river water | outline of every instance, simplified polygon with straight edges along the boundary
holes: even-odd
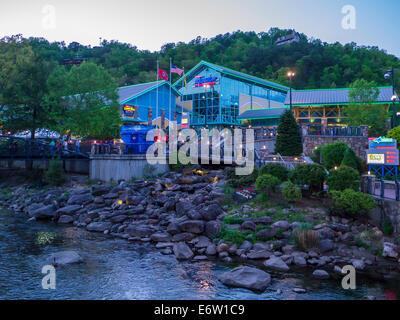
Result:
[[[40,222],[26,223],[26,217],[16,216],[11,212],[0,209],[0,299],[181,299],[360,299],[365,296],[370,295],[383,299],[393,298],[399,291],[394,283],[369,282],[364,279],[357,279],[357,290],[342,290],[339,278],[326,281],[313,280],[308,271],[287,274],[271,273],[272,283],[264,293],[258,294],[248,290],[227,288],[217,280],[218,275],[236,266],[212,262],[191,263],[187,262],[178,262],[173,255],[162,255],[150,244],[132,243],[119,239],[114,239],[73,227],[61,227],[49,222]],[[41,271],[48,255],[63,250],[76,250],[84,257],[85,263],[60,267],[56,269],[56,290],[43,290],[41,283],[43,275]],[[304,294],[298,294],[292,291],[296,287],[302,287],[308,291]],[[283,292],[280,294],[275,293],[279,288]]]

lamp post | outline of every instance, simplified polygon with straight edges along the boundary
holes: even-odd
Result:
[[[389,79],[391,76],[392,80],[392,95],[391,99],[393,104],[392,108],[393,110],[392,128],[396,127],[396,111],[395,104],[397,97],[395,93],[395,81],[394,68],[392,67],[391,69],[387,70],[386,74],[384,75],[385,79]]]
[[[287,74],[288,78],[289,76],[290,84],[290,111],[292,111],[292,80],[295,75],[295,73],[291,71],[290,70]]]

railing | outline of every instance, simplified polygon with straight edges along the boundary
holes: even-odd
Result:
[[[308,126],[307,127],[307,135],[316,136],[333,136],[338,137],[342,136],[351,137],[359,137],[363,136],[363,131],[361,127],[340,127],[336,126],[332,127],[328,126],[329,127],[325,127],[321,125],[310,125]]]
[[[400,182],[396,180],[397,181],[384,180],[382,179],[376,180],[374,176],[363,176],[362,180],[361,191],[365,193],[369,194],[377,198],[384,199],[388,199],[396,201],[400,201]]]

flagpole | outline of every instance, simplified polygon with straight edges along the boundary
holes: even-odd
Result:
[[[156,128],[158,128],[157,118],[158,116],[158,89],[159,73],[159,62],[157,58],[157,81],[156,86],[157,84],[156,91],[156,111],[155,120]]]
[[[169,126],[171,122],[171,101],[172,91],[171,93],[172,87],[172,78],[171,69],[172,63],[172,59],[170,56],[170,84],[169,101]]]

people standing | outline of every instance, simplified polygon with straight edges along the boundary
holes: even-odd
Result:
[[[64,151],[67,152],[68,152],[68,144],[67,140],[64,140],[64,144],[63,142],[64,147]]]
[[[80,143],[79,138],[77,141],[76,139],[75,146],[75,152],[80,153]]]
[[[50,152],[52,156],[54,153],[55,143],[53,140],[50,142]]]

